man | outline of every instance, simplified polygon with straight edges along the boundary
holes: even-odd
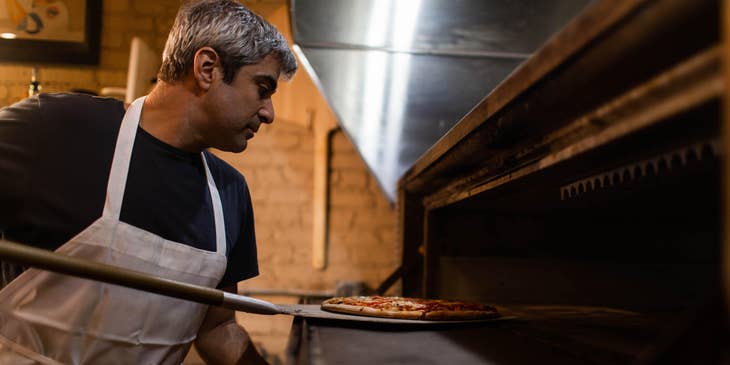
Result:
[[[297,64],[282,35],[271,25],[236,2],[228,0],[190,2],[179,11],[167,41],[157,84],[147,97],[140,98],[125,109],[120,101],[77,94],[42,94],[0,110],[0,228],[6,239],[172,279],[235,291],[237,282],[258,275],[252,207],[247,186],[242,174],[206,150],[210,147],[236,152],[243,151],[262,123],[271,123],[275,117],[271,99],[280,76],[292,77]],[[10,263],[2,263],[4,278],[13,280],[0,291],[0,364],[180,364],[193,342],[203,358],[211,364],[264,363],[243,329],[236,324],[233,311],[31,268],[23,271]]]

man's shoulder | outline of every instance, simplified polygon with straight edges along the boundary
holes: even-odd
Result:
[[[94,138],[101,138],[100,133],[104,136],[115,137],[125,113],[124,102],[115,99],[78,93],[48,93],[37,95],[37,101],[38,119],[39,127],[43,128],[50,132],[67,133],[72,133],[79,136],[88,134]]]
[[[61,111],[66,110],[77,113],[80,111],[76,108],[85,108],[85,111],[94,111],[115,112],[124,114],[125,110],[123,101],[108,97],[102,97],[79,93],[47,93],[38,95],[38,104],[41,110],[56,111]]]
[[[44,135],[51,139],[59,139],[70,134],[81,135],[89,132],[93,137],[99,133],[115,135],[125,112],[123,102],[114,99],[76,93],[46,93],[24,99],[13,104],[0,109],[0,122],[5,122],[6,126],[13,124],[15,133],[26,133],[33,136],[36,141]]]

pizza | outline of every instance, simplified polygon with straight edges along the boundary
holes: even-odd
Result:
[[[323,301],[320,307],[324,310],[334,312],[369,316],[402,319],[443,321],[448,320],[474,320],[492,318],[499,316],[496,308],[484,304],[438,299],[431,299],[396,297],[370,296],[352,296],[350,297],[336,297]]]

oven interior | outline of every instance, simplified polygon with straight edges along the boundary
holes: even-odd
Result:
[[[720,101],[713,99],[607,144],[595,148],[548,168],[427,212],[425,235],[427,262],[423,290],[427,296],[478,301],[495,304],[507,313],[527,321],[511,328],[598,363],[656,362],[669,353],[677,341],[693,341],[693,348],[706,347],[706,357],[718,349],[710,344],[727,337],[724,331],[720,281],[722,230],[720,157]],[[705,361],[692,354],[691,361]],[[671,355],[676,364],[683,358]],[[703,335],[687,336],[694,331]]]

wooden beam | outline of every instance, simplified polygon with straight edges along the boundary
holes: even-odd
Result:
[[[314,150],[313,155],[314,159],[313,170],[313,208],[312,253],[312,267],[319,270],[323,270],[327,267],[328,223],[329,201],[329,178],[331,147],[331,137],[337,129],[336,125],[332,120],[325,123],[313,123],[314,131]],[[314,115],[311,115],[311,120],[314,121]]]
[[[505,184],[571,159],[585,152],[610,143],[652,125],[665,121],[668,117],[696,107],[711,100],[721,98],[726,91],[721,68],[722,48],[711,47],[670,69],[608,101],[557,130],[548,133],[536,143],[531,141],[519,143],[510,148],[500,146],[488,151],[485,143],[482,155],[490,155],[482,160],[482,166],[470,172],[467,178],[455,180],[424,200],[424,205],[430,209],[444,206]],[[503,166],[505,161],[509,161],[510,166]],[[603,125],[595,125],[598,119]]]

